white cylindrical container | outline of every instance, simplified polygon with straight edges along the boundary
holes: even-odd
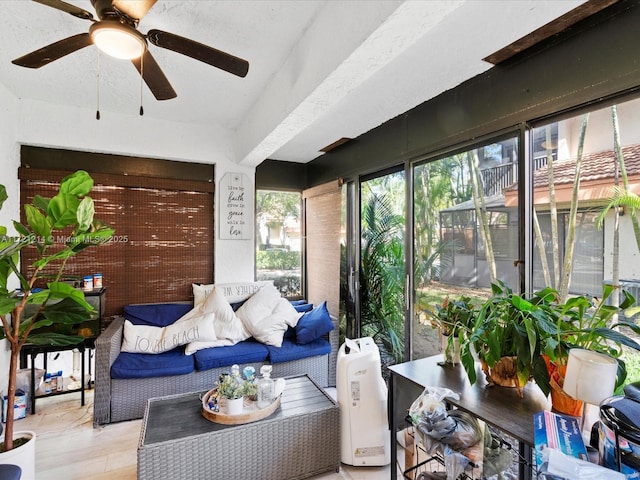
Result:
[[[83,280],[84,280],[83,285],[83,290],[86,291],[92,291],[94,287],[93,284],[93,276],[85,276]]]

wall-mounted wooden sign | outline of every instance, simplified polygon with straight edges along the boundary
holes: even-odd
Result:
[[[220,181],[219,190],[219,202],[220,222],[219,235],[220,239],[251,239],[253,228],[253,217],[251,214],[251,207],[253,203],[253,198],[251,186],[248,178],[245,174],[228,172],[224,175]]]

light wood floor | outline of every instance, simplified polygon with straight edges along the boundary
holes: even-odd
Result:
[[[80,393],[37,399],[35,415],[16,421],[16,430],[31,430],[37,434],[36,447],[36,480],[137,480],[136,455],[141,426],[141,420],[116,423],[94,429],[92,421],[93,411],[93,391],[86,391],[86,406],[80,406]],[[330,473],[312,478],[318,480],[381,480],[390,478],[390,467],[353,467],[344,465],[339,473]],[[232,479],[205,479],[209,480],[234,480]]]

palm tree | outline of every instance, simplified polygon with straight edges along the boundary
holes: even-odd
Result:
[[[404,350],[404,217],[394,213],[393,204],[387,196],[372,193],[363,208],[362,217],[362,238],[360,280],[361,300],[361,326],[363,334],[382,344],[393,357],[396,362],[402,361]]]

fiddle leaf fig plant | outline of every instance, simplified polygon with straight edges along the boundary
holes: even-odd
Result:
[[[26,226],[14,220],[13,228],[17,234],[10,235],[7,226],[0,226],[0,317],[2,324],[0,338],[8,341],[11,349],[7,391],[7,409],[4,448],[5,452],[13,448],[14,408],[17,369],[20,352],[25,343],[60,346],[75,345],[83,341],[82,337],[60,333],[70,326],[91,318],[94,309],[86,302],[83,292],[62,281],[64,271],[69,259],[88,248],[108,242],[115,231],[94,218],[94,203],[89,194],[95,182],[87,172],[80,170],[62,179],[57,193],[51,200],[36,195],[32,203],[24,205]],[[30,267],[20,266],[20,255],[24,248],[35,248],[36,257]],[[0,184],[0,210],[7,198],[6,188]],[[12,276],[16,277],[19,287],[11,289],[10,285]],[[42,288],[35,286],[46,281]]]

